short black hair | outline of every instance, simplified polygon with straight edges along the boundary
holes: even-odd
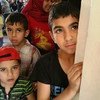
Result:
[[[50,11],[49,14],[48,22],[50,26],[51,29],[52,25],[52,21],[55,19],[57,19],[61,17],[65,17],[71,15],[71,16],[76,18],[79,19],[80,11],[81,4],[81,0],[65,0],[67,1],[63,1],[53,6]]]
[[[29,29],[28,28],[28,21],[26,17],[26,16],[21,13],[17,12],[16,12],[9,14],[6,19],[5,22],[5,24],[10,23],[12,25],[16,23],[24,24],[23,25],[25,30]]]

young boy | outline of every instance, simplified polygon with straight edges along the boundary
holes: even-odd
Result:
[[[82,71],[82,63],[74,64],[75,50],[76,50],[77,38],[78,29],[79,15],[80,10],[78,9],[81,8],[77,5],[72,2],[74,1],[69,0],[68,1],[62,2],[54,6],[51,10],[49,16],[49,24],[51,28],[52,32],[50,32],[51,35],[54,42],[57,44],[58,48],[58,49],[53,52],[51,52],[48,54],[47,54],[40,58],[38,62],[37,62],[33,72],[31,76],[30,75],[30,80],[34,82],[35,81],[37,81],[37,99],[40,100],[72,100],[76,94],[79,90],[81,77]]]
[[[29,43],[28,40],[25,39],[25,37],[27,37],[29,33],[28,26],[28,22],[26,18],[23,14],[19,13],[12,13],[6,18],[5,22],[7,35],[9,38],[11,42],[11,44],[7,44],[7,45],[12,46],[20,53],[21,59],[21,73],[22,75],[27,77],[27,79],[33,69],[34,66],[37,61],[40,57],[40,53],[38,49],[34,46]]]
[[[19,54],[14,48],[10,47],[1,47],[0,50],[0,100],[25,100],[26,97],[27,99],[28,100],[35,100],[33,95],[33,91],[32,84],[30,84],[30,82],[20,77],[19,78],[20,70],[20,58]]]

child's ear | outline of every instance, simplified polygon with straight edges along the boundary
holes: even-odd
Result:
[[[55,44],[56,42],[53,34],[50,30],[49,33],[51,37],[54,42]]]
[[[25,35],[26,38],[29,34],[30,30],[26,30]]]

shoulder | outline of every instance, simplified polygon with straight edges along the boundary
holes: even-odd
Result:
[[[27,39],[26,42],[22,47],[21,46],[20,52],[24,54],[32,54],[33,47],[28,41]]]
[[[27,40],[26,39],[26,43],[25,46],[31,50],[32,50],[34,54],[34,52],[39,52],[39,50],[37,49],[38,48],[33,45]]]
[[[25,78],[20,76],[16,82],[16,84],[14,88],[15,90],[20,89],[22,91],[23,89],[24,95],[27,95],[33,92],[33,90],[32,83],[28,80]]]
[[[59,59],[57,57],[57,52],[53,51],[50,52],[41,56],[37,63],[40,63],[41,65],[44,64],[42,65],[52,64],[55,60]]]
[[[22,88],[20,89],[26,90],[28,88],[32,91],[33,90],[32,85],[32,84],[29,80],[24,77],[22,77],[20,76],[16,82],[16,83],[15,87],[18,88]]]
[[[25,86],[27,84],[31,84],[29,80],[28,80],[24,77],[20,76],[17,81],[17,84],[21,84]]]

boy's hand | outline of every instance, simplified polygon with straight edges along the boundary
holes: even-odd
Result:
[[[75,93],[79,91],[80,86],[81,82],[82,68],[82,62],[75,64],[73,66],[72,65],[68,71],[67,75],[68,75],[69,84],[69,88],[74,92],[75,92]]]

